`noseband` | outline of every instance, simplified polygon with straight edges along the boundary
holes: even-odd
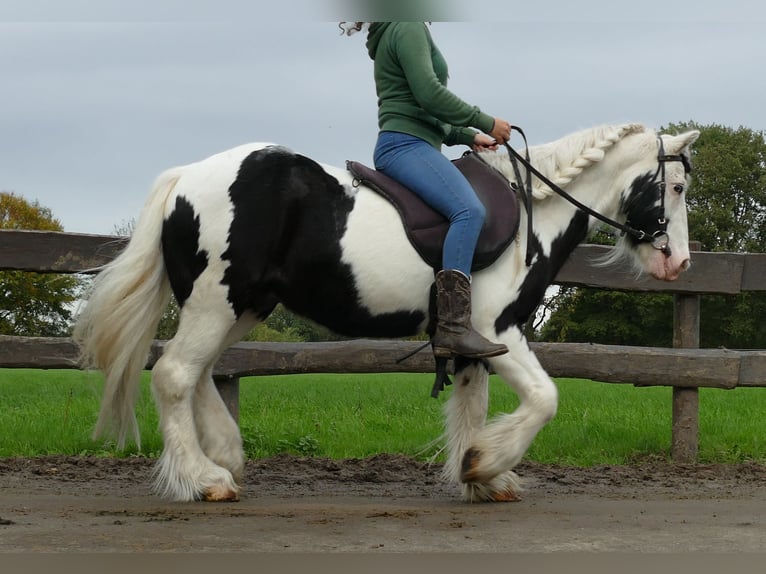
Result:
[[[662,138],[658,136],[658,143],[659,149],[657,158],[658,164],[653,180],[658,182],[660,194],[660,215],[658,219],[659,229],[651,234],[645,231],[631,227],[628,222],[624,224],[611,219],[583,204],[552,182],[530,163],[529,148],[525,134],[520,128],[512,125],[512,130],[517,131],[524,140],[525,148],[525,153],[523,157],[506,142],[505,144],[516,176],[517,184],[513,187],[520,191],[526,205],[528,224],[528,235],[526,259],[526,265],[530,266],[534,254],[532,250],[532,194],[531,175],[533,174],[548,186],[556,193],[574,205],[580,210],[621,231],[623,235],[627,234],[635,238],[638,242],[651,244],[653,248],[659,250],[668,258],[671,254],[665,209],[665,194],[666,184],[665,163],[673,161],[682,161],[686,175],[691,172],[691,165],[689,159],[682,154],[673,155],[665,154]],[[527,171],[526,182],[522,180],[517,161],[524,165]]]

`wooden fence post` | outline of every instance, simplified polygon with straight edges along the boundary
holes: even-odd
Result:
[[[240,381],[239,377],[234,377],[223,375],[215,375],[213,377],[217,390],[235,421],[238,422],[239,414],[239,399]]]
[[[672,435],[671,456],[673,461],[680,463],[691,463],[697,461],[698,453],[699,418],[699,391],[697,387],[677,387],[673,386],[672,413]],[[699,348],[700,310],[700,295],[674,294],[674,321],[673,344],[674,348]],[[690,251],[698,251],[702,245],[694,240],[690,245]],[[672,376],[672,372],[667,375]]]

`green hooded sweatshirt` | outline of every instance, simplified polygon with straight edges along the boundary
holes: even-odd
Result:
[[[427,26],[424,22],[373,22],[370,26],[366,45],[370,56],[374,61],[374,76],[378,100],[378,123],[380,131],[396,131],[420,137],[438,149],[443,145],[472,145],[475,133],[471,127],[490,133],[494,124],[494,118],[484,113],[477,107],[469,105],[447,89],[448,68],[445,60],[433,41]]]

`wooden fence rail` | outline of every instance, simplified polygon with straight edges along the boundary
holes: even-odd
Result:
[[[607,253],[607,246],[584,245],[577,248],[555,280],[559,284],[636,291],[670,292],[675,294],[674,349],[567,343],[531,343],[532,348],[551,377],[586,378],[611,383],[673,387],[672,457],[681,463],[696,460],[698,439],[698,387],[727,388],[766,386],[766,350],[699,349],[699,294],[735,294],[746,291],[766,291],[766,254],[712,253],[693,251],[693,265],[678,281],[667,283],[648,278],[637,280],[623,269],[598,267],[595,262]],[[244,376],[322,372],[434,372],[433,358],[425,351],[400,364],[395,361],[421,343],[402,341],[356,340],[324,343],[238,343],[224,353],[213,371],[220,391],[235,416],[238,412],[239,378]],[[0,270],[66,273],[90,273],[113,258],[125,246],[126,239],[119,237],[49,232],[0,230]],[[0,336],[0,368],[78,368],[76,344],[69,338],[37,338]],[[146,367],[150,369],[162,352],[163,341],[155,341]]]
[[[529,343],[550,376],[594,379],[601,382],[649,386],[732,389],[740,387],[766,387],[766,350],[743,351],[722,349],[675,349],[576,343]],[[237,379],[242,377],[313,373],[392,373],[396,372],[425,373],[434,371],[433,356],[426,350],[399,364],[396,360],[417,348],[422,343],[410,341],[357,339],[348,341],[291,343],[241,342],[227,349],[214,367],[214,375],[219,378]],[[77,369],[77,346],[71,338],[0,336],[0,368]],[[164,341],[155,341],[145,367],[150,370],[161,355]]]

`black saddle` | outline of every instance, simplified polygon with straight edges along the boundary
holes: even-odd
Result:
[[[513,239],[519,226],[519,205],[517,197],[505,177],[476,154],[469,151],[453,162],[469,181],[486,209],[486,219],[479,238],[473,261],[472,270],[476,271],[491,265]],[[384,174],[355,161],[346,161],[347,168],[355,179],[379,193],[395,206],[403,220],[408,237],[413,246],[425,262],[435,269],[441,269],[443,244],[449,227],[449,221],[407,188]]]

